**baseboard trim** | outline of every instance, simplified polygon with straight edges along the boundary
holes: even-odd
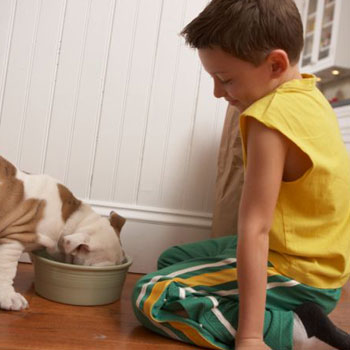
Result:
[[[129,205],[119,203],[93,200],[84,200],[84,202],[92,206],[95,211],[101,215],[108,216],[112,210],[117,212],[128,220],[148,223],[159,224],[205,228],[211,228],[212,222],[212,215],[208,213],[187,211],[173,210],[152,207]]]

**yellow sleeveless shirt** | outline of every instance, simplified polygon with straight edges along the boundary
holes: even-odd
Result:
[[[315,77],[311,75],[303,75],[303,79],[292,80],[285,83],[269,94],[255,102],[241,114],[240,123],[245,165],[247,160],[246,147],[246,116],[253,117],[268,127],[277,130],[297,145],[312,160],[312,166],[301,178],[291,182],[282,182],[270,233],[269,260],[280,273],[307,285],[319,288],[337,288],[344,285],[350,274],[350,164],[349,155],[342,140],[335,113],[316,85]]]

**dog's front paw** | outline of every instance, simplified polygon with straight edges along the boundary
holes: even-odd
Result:
[[[28,303],[26,299],[20,294],[18,293],[11,287],[12,288],[1,288],[0,293],[0,309],[11,310],[16,310],[16,311],[24,309],[28,307]]]

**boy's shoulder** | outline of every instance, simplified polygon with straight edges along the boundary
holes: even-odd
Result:
[[[293,79],[285,82],[269,93],[256,101],[247,108],[246,110],[241,113],[244,115],[248,115],[254,112],[254,114],[263,115],[274,110],[285,113],[289,112],[294,113],[298,110],[302,112],[307,109],[308,103],[304,103],[313,101],[318,103],[321,102],[319,105],[328,109],[329,104],[317,87],[316,84],[316,77],[312,75],[303,74],[301,79]],[[287,111],[284,110],[286,107]]]
[[[304,75],[302,79],[297,79],[288,81],[252,104],[241,114],[241,123],[242,125],[244,117],[253,117],[264,124],[268,127],[282,131],[285,134],[297,136],[301,138],[310,137],[317,137],[324,134],[336,117],[329,103],[316,86],[316,77],[309,75]]]

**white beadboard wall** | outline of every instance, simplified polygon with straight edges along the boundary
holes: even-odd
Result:
[[[114,209],[129,219],[121,236],[125,249],[134,259],[132,271],[144,272],[153,271],[158,254],[170,245],[208,238],[210,233],[213,192],[216,173],[216,157],[227,103],[213,99],[211,78],[201,68],[196,52],[186,46],[179,33],[184,26],[203,9],[208,0],[0,0],[0,153],[23,170],[33,173],[47,173],[65,184],[81,199],[86,201],[103,215]]]

